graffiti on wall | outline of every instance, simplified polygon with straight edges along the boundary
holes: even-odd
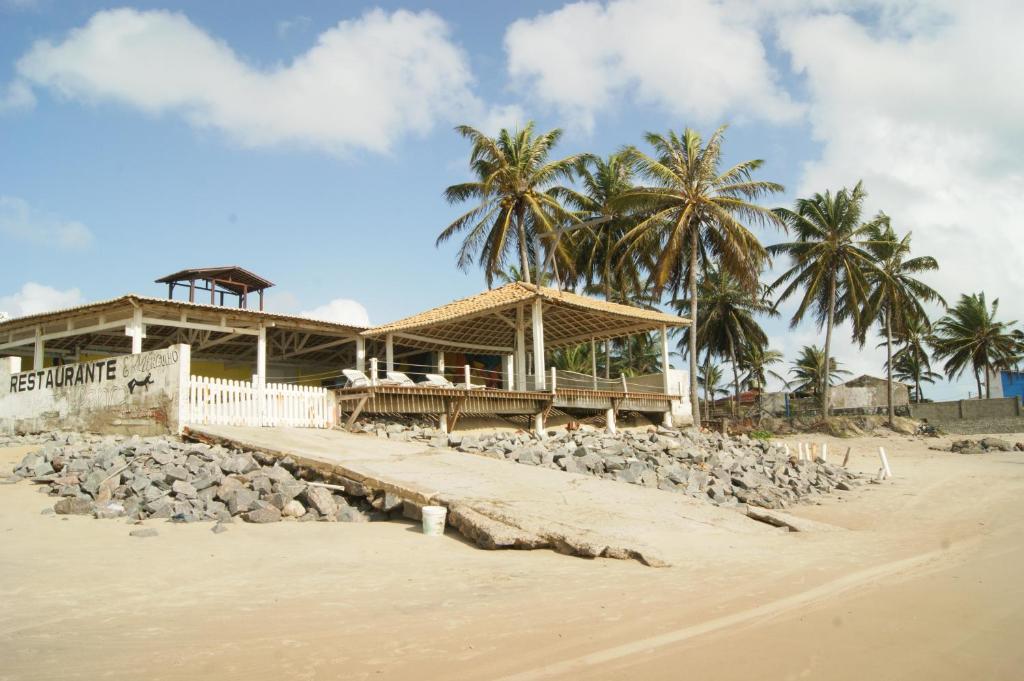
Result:
[[[95,428],[98,424],[129,420],[143,420],[167,425],[171,406],[177,399],[181,377],[181,355],[177,345],[162,350],[16,373],[4,377],[0,389],[0,420],[38,419],[41,415],[62,420],[80,420]]]

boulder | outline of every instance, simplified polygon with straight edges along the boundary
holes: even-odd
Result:
[[[306,515],[306,509],[302,504],[302,503],[295,499],[291,499],[286,502],[282,509],[282,516],[287,517],[300,518]]]
[[[74,497],[66,497],[57,502],[54,506],[54,512],[63,515],[91,515],[93,511],[93,504],[90,500]]]
[[[332,517],[338,512],[337,504],[329,490],[318,486],[308,486],[305,492],[305,498],[307,506],[317,511],[318,514],[323,516]]]
[[[254,523],[264,523],[279,522],[282,518],[281,512],[276,508],[270,505],[261,507],[242,514],[243,519],[247,522]]]
[[[227,507],[231,515],[237,515],[248,511],[253,508],[258,500],[257,494],[250,490],[242,488],[230,495],[227,501]]]
[[[1013,444],[1008,441],[999,438],[991,437],[981,439],[980,444],[982,448],[989,451],[993,450],[1007,452],[1013,450]]]

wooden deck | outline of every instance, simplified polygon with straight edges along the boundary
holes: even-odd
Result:
[[[334,391],[339,404],[339,412],[346,415],[349,428],[361,414],[447,414],[449,428],[453,429],[461,415],[546,415],[553,408],[589,411],[597,413],[613,410],[664,414],[670,410],[673,396],[651,392],[622,392],[568,388],[551,391],[511,391],[487,388],[474,390],[420,386],[375,385],[366,387],[338,389]]]

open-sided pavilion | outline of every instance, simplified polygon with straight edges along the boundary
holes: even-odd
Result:
[[[385,371],[405,368],[399,357],[432,352],[433,366],[426,369],[443,375],[450,372],[444,361],[446,352],[500,357],[500,381],[475,373],[471,367],[457,367],[454,378],[464,389],[442,388],[435,385],[393,386],[376,380],[376,360],[371,360],[371,385],[339,391],[342,404],[353,421],[360,412],[438,414],[443,427],[453,427],[460,414],[532,414],[539,428],[550,409],[604,412],[612,429],[617,410],[669,414],[683,389],[673,377],[669,361],[668,329],[689,324],[687,319],[654,310],[623,305],[518,281],[362,332],[366,339],[384,347]],[[598,377],[596,344],[603,341],[651,331],[659,334],[662,372],[654,376],[610,379]],[[551,351],[590,343],[591,375],[548,369],[548,358]],[[477,389],[476,383],[488,386]]]
[[[221,377],[248,380],[255,376],[261,382],[272,380],[298,383],[304,374],[335,371],[340,366],[352,366],[365,352],[361,327],[234,307],[161,299],[131,294],[112,299],[46,313],[25,316],[0,323],[0,354],[31,359],[33,371],[57,363],[71,363],[92,358],[141,353],[183,343],[192,346],[193,371]]]

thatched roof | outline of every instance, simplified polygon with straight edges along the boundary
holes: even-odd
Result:
[[[404,345],[436,350],[470,350],[510,352],[514,342],[517,309],[522,308],[526,325],[526,336],[530,336],[530,305],[537,299],[542,300],[545,346],[550,349],[655,330],[662,326],[673,327],[688,325],[690,320],[659,311],[619,304],[570,292],[518,282],[514,282],[394,322],[369,329],[363,335],[378,339],[392,333]]]

